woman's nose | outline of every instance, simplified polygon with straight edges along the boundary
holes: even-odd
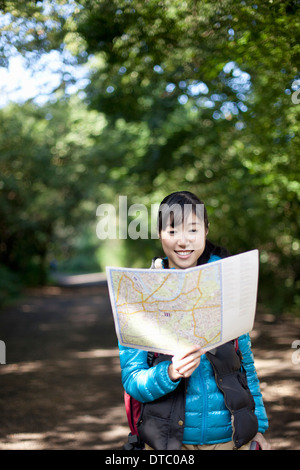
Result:
[[[186,246],[187,242],[187,239],[185,234],[181,234],[181,235],[178,240],[178,245],[182,247],[185,246]]]

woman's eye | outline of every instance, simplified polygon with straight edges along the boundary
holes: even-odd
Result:
[[[170,230],[167,232],[171,235],[174,235],[176,233],[175,230]]]

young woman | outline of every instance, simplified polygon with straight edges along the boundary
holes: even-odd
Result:
[[[147,449],[163,450],[180,449],[197,450],[234,449],[249,450],[251,441],[256,441],[262,450],[268,450],[270,446],[263,435],[268,426],[268,422],[256,373],[249,335],[243,335],[236,341],[230,342],[206,353],[199,348],[194,346],[182,353],[172,357],[158,354],[150,366],[146,351],[120,346],[120,358],[122,373],[122,381],[125,391],[143,404],[138,426],[139,434],[145,443]],[[229,256],[228,251],[209,242],[207,236],[209,224],[204,204],[192,193],[184,191],[172,193],[163,200],[159,208],[158,230],[165,257],[153,259],[152,268],[183,269],[211,262]]]

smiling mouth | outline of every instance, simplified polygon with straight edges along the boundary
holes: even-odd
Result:
[[[179,251],[179,250],[174,252],[181,258],[187,258],[195,251],[193,250],[181,250]]]

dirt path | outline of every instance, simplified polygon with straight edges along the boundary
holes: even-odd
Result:
[[[106,285],[83,287],[51,287],[29,291],[27,297],[13,306],[0,312],[0,339],[6,343],[6,365],[0,365],[0,411],[1,415],[0,450],[23,449],[121,449],[127,437],[128,430],[124,408],[117,345]],[[275,449],[300,449],[300,354],[296,357],[298,364],[293,364],[291,355],[297,351],[291,348],[292,341],[300,340],[300,321],[288,320],[275,323],[273,318],[258,313],[255,331],[252,336],[255,356],[270,422],[268,437]]]

